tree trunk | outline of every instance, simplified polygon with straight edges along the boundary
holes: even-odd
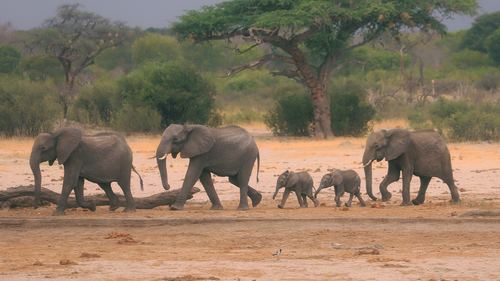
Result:
[[[329,94],[326,89],[324,89],[318,86],[318,87],[311,89],[311,98],[314,112],[315,132],[315,137],[319,139],[324,139],[335,138],[331,128],[330,98]]]
[[[135,207],[138,209],[151,209],[159,206],[172,205],[174,204],[181,189],[177,189],[175,190],[167,191],[146,197],[134,197]],[[34,196],[34,185],[28,186],[21,186],[8,188],[7,190],[0,190],[0,202],[13,198],[24,196]],[[55,204],[57,204],[60,194],[42,187],[41,189],[39,198]],[[97,206],[101,206],[110,205],[109,200],[105,194],[99,194],[95,195],[91,195],[85,196],[85,200],[94,200]],[[79,207],[76,202],[75,197],[69,197],[65,208],[75,208]],[[117,194],[120,201],[120,206],[125,208],[126,202],[125,197],[121,194]],[[192,198],[194,193],[201,191],[198,187],[193,187],[188,195],[188,199]]]

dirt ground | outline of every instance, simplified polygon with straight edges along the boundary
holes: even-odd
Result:
[[[170,211],[167,206],[133,213],[111,212],[100,206],[95,213],[78,208],[67,210],[65,217],[51,217],[56,206],[38,208],[18,208],[0,213],[0,280],[37,280],[43,278],[54,280],[353,280],[500,280],[498,265],[500,253],[500,217],[457,217],[471,210],[500,210],[500,143],[473,143],[449,144],[456,182],[463,203],[451,206],[449,188],[438,179],[431,180],[425,205],[401,207],[401,181],[388,186],[393,195],[391,202],[373,202],[365,193],[364,175],[361,163],[365,138],[341,138],[325,141],[291,138],[274,138],[261,126],[248,126],[248,130],[254,135],[260,150],[261,159],[258,184],[255,167],[250,184],[264,195],[261,204],[247,211],[237,211],[239,192],[226,178],[214,177],[215,186],[224,207],[223,211],[210,211],[210,202],[201,185],[195,184],[202,190],[189,200],[183,211]],[[362,209],[355,198],[352,208],[335,208],[333,188],[322,190],[318,196],[321,206],[299,209],[296,197],[292,193],[283,209],[277,209],[284,190],[273,200],[277,176],[287,169],[309,171],[318,187],[321,177],[333,169],[353,169],[361,175],[363,196],[368,206]],[[34,184],[28,161],[33,139],[0,140],[0,190],[15,186]],[[132,176],[132,188],[134,197],[144,197],[163,191],[155,161],[147,158],[154,153],[160,137],[131,136],[126,138],[134,153],[134,164],[144,180],[144,192],[140,191],[137,175]],[[61,191],[63,170],[61,166],[49,166],[45,162],[42,167],[43,186],[57,192]],[[172,188],[180,188],[189,160],[168,158],[169,180]],[[374,164],[374,187],[376,191],[387,170],[387,161]],[[87,182],[85,194],[103,193],[97,185]],[[419,179],[414,177],[411,187],[413,199],[419,187]],[[360,249],[356,247],[380,245],[379,249]],[[399,126],[395,124],[383,124],[377,128]],[[121,191],[117,185],[112,185],[115,192]],[[272,255],[281,248],[280,256]],[[341,200],[348,201],[345,194]]]

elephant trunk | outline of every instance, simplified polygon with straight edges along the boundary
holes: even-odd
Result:
[[[41,188],[41,180],[40,161],[40,157],[39,157],[32,155],[30,157],[30,166],[34,176],[35,182],[35,188],[34,193],[35,191],[34,209],[37,209],[39,204]]]
[[[170,188],[169,184],[168,183],[168,177],[166,165],[166,157],[161,157],[164,159],[157,158],[157,164],[160,172],[162,183],[163,186],[165,190],[169,190]]]
[[[366,187],[367,192],[369,196],[372,200],[376,201],[378,199],[373,195],[372,188],[372,163],[375,159],[374,152],[371,152],[366,149],[363,156],[363,162],[365,175]]]
[[[373,195],[372,190],[372,164],[371,162],[364,166],[365,177],[366,185],[366,189],[369,196],[372,200],[376,201],[378,199]]]
[[[319,194],[319,192],[325,187],[323,186],[325,185],[321,184],[320,185],[314,194],[314,197],[317,198],[317,194]]]
[[[278,193],[280,188],[282,187],[278,185],[277,184],[275,192],[273,196],[273,199],[275,199],[275,197],[276,197]]]

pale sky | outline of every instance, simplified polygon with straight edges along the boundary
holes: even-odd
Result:
[[[141,1],[133,0],[35,0],[0,0],[0,25],[10,21],[16,29],[25,30],[40,26],[44,20],[56,15],[56,10],[59,5],[69,3],[79,3],[84,6],[83,10],[95,13],[112,20],[126,21],[128,25],[133,27],[138,26],[144,29],[151,27],[161,28],[168,27],[170,22],[176,21],[177,17],[185,13],[185,10],[198,10],[201,6],[224,2],[221,0],[143,0]],[[458,16],[453,20],[449,20],[444,22],[448,27],[449,31],[455,31],[461,29],[466,29],[471,28],[472,18]],[[490,13],[495,12],[500,10],[500,0],[477,0],[484,10],[480,12],[482,14],[486,12]]]

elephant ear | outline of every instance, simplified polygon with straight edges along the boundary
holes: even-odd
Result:
[[[215,142],[215,139],[212,133],[207,127],[200,125],[185,125],[186,129],[188,133],[187,140],[182,149],[181,154],[181,158],[191,158],[198,155],[208,152],[213,146]]]
[[[335,172],[331,174],[331,176],[330,180],[331,186],[340,185],[342,183],[343,179],[342,175],[339,172]]]
[[[52,132],[55,138],[56,142],[56,152],[59,165],[64,164],[67,160],[73,151],[79,144],[82,136],[82,132],[78,129],[70,127],[65,127]]]
[[[288,179],[286,184],[286,188],[290,188],[294,186],[299,180],[299,176],[295,173],[296,172],[290,171],[288,175]]]
[[[387,161],[395,159],[407,150],[408,146],[410,142],[411,136],[409,131],[402,129],[392,129],[387,132],[389,140],[388,145],[386,149],[386,153],[385,157]]]

